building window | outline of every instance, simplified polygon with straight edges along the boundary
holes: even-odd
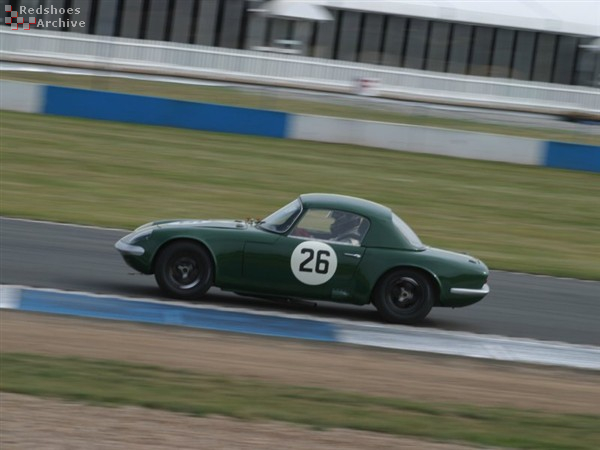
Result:
[[[298,45],[298,49],[302,55],[311,55],[314,43],[315,33],[315,22],[304,21],[300,21],[294,24],[293,32],[291,38]]]
[[[194,6],[195,0],[176,0],[172,17],[170,34],[169,39],[176,42],[186,43],[189,42],[192,25]]]
[[[161,0],[151,0],[147,26],[146,31],[146,39],[157,40],[164,40],[165,30],[167,26],[168,8],[168,2]]]
[[[277,41],[285,40],[289,38],[289,29],[291,22],[287,20],[278,18],[268,18],[269,21],[266,46],[270,47],[277,46]]]
[[[454,24],[452,28],[448,66],[447,71],[452,73],[463,74],[467,72],[468,61],[472,42],[472,25]]]
[[[384,43],[383,47],[384,51],[382,61],[383,65],[393,66],[397,67],[401,65],[403,51],[405,39],[407,19],[402,17],[390,16],[388,20],[388,24],[384,38]]]
[[[267,23],[267,19],[263,16],[255,12],[251,12],[248,17],[247,32],[244,40],[245,48],[250,49],[256,47],[260,47],[264,45],[266,39]]]
[[[384,16],[379,14],[367,14],[364,21],[362,36],[361,51],[359,57],[359,61],[363,62],[376,64],[379,60],[379,54],[381,46],[381,42],[383,35]]]
[[[313,56],[320,58],[333,58],[334,52],[334,42],[337,31],[337,27],[339,27],[340,15],[340,10],[332,11],[335,20],[322,22],[318,22],[316,26],[316,33],[314,45],[312,52]]]
[[[224,0],[223,9],[220,27],[219,46],[223,47],[234,48],[238,47],[239,36],[242,26],[242,22],[243,10],[245,6],[244,0]]]
[[[445,22],[432,22],[428,44],[427,59],[425,68],[428,70],[443,72],[446,67],[446,60],[448,52],[448,43],[450,31],[450,24]]]
[[[512,75],[511,77],[516,79],[527,80],[531,79],[535,42],[535,33],[528,31],[518,31],[517,34],[513,60]]]
[[[411,19],[408,33],[406,49],[406,53],[403,65],[405,67],[415,69],[423,69],[425,61],[425,54],[427,46],[427,41],[429,26],[429,21],[418,19]]]
[[[490,75],[493,77],[502,77],[509,78],[511,65],[515,35],[514,30],[506,29],[497,29],[492,60],[492,65]]]
[[[588,48],[584,48],[578,52],[578,56],[576,64],[575,84],[589,86],[593,86],[600,87],[600,53],[597,49],[595,50]],[[584,44],[587,45],[593,45],[594,39],[590,38],[588,39],[582,39],[580,45]]]
[[[143,0],[124,0],[121,24],[120,30],[116,30],[119,36],[130,38],[136,38],[140,37],[140,28],[142,20],[143,4]]]
[[[469,64],[469,74],[479,76],[488,76],[490,72],[494,29],[489,27],[481,27],[475,27],[473,44],[471,54],[471,58]]]
[[[97,6],[96,19],[94,29],[94,34],[101,35],[111,36],[115,35],[115,16],[117,8],[117,0],[97,0],[98,8]]]
[[[85,27],[82,28],[78,27],[69,28],[69,31],[80,33],[89,33],[90,23],[91,2],[88,0],[73,0],[72,5],[73,8],[79,8],[80,14],[72,16],[70,20],[85,21]]]
[[[575,61],[575,57],[578,47],[578,39],[573,36],[559,36],[556,57],[557,64],[554,65],[553,82],[563,84],[571,84],[573,78]]]
[[[550,82],[552,77],[552,72],[554,63],[555,49],[557,39],[555,35],[544,33],[539,33],[535,52],[532,77],[533,81],[546,82]]]
[[[200,3],[199,14],[197,19],[195,43],[197,44],[211,46],[218,45],[216,37],[217,27],[219,16],[219,7],[222,0],[202,0]]]
[[[360,28],[360,24],[361,14],[353,11],[343,11],[341,17],[340,30],[337,43],[336,43],[338,50],[336,59],[339,59],[349,61],[355,61],[357,58],[357,51]]]

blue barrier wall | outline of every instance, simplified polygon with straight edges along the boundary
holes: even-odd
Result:
[[[52,86],[48,86],[42,113],[66,116],[173,127],[210,131],[282,138],[286,137],[287,113],[177,100],[162,98]]]
[[[372,147],[519,164],[527,164],[600,173],[600,145],[587,145],[553,142],[517,137],[427,127],[304,115],[212,104],[190,102],[161,98],[24,83],[0,79],[0,109],[134,123],[209,131],[336,143],[347,143]]]
[[[595,172],[600,172],[600,147],[594,146],[560,142],[547,142],[544,165],[548,167]]]

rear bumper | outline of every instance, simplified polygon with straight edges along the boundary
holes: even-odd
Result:
[[[459,288],[455,287],[450,289],[450,293],[452,294],[464,296],[473,296],[482,297],[486,295],[490,292],[489,284],[484,284],[481,288],[477,289],[465,288]]]
[[[454,308],[457,307],[462,307],[471,305],[483,299],[490,291],[490,286],[486,283],[481,288],[473,288],[451,287],[446,297],[441,299],[441,306]]]

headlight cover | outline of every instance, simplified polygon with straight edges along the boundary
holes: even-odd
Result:
[[[134,230],[134,233],[142,230],[147,229],[153,226],[154,224],[154,222],[149,222],[147,223],[142,225],[138,227]]]
[[[123,242],[127,244],[134,244],[145,238],[149,237],[152,234],[153,230],[152,228],[146,228],[148,229],[144,229],[141,231],[135,231],[132,233],[126,236],[122,239]]]

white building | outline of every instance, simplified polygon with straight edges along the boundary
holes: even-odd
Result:
[[[600,35],[600,1],[594,0],[461,0],[384,1],[354,0],[301,0],[328,9],[333,21],[307,21],[266,16],[260,12],[263,2],[259,0],[2,0],[17,9],[21,6],[51,5],[58,9],[80,8],[76,18],[66,12],[44,15],[85,21],[86,27],[76,29],[88,33],[236,48],[266,48],[301,42],[301,53],[314,57],[362,62],[423,70],[568,84],[593,85],[598,76],[600,64],[597,39]],[[283,2],[300,2],[300,0],[277,0]]]

